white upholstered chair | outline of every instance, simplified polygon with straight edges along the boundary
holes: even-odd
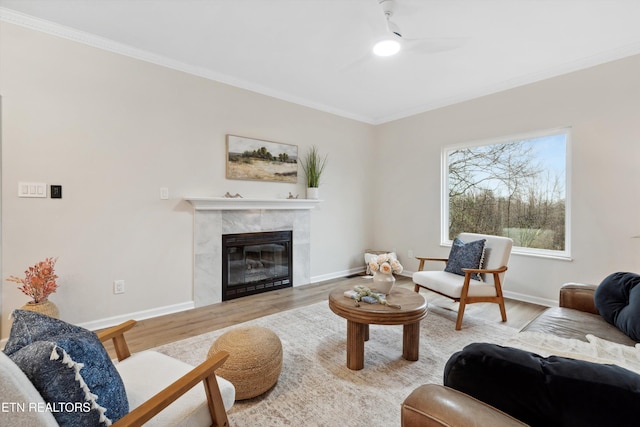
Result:
[[[413,274],[414,290],[418,293],[421,287],[453,299],[459,303],[458,315],[455,329],[460,331],[466,304],[481,302],[489,302],[499,304],[502,320],[507,320],[502,287],[513,243],[510,238],[470,233],[462,233],[457,237],[466,243],[485,239],[485,249],[483,262],[481,268],[463,268],[464,276],[445,271],[424,271],[425,261],[439,261],[448,262],[448,258],[415,257],[420,260],[419,270]],[[479,281],[471,277],[475,274],[480,274],[483,280]]]
[[[113,340],[117,356],[119,360],[115,365],[124,384],[129,404],[130,412],[114,423],[112,427],[139,426],[143,424],[150,426],[229,426],[226,411],[230,409],[235,399],[235,388],[230,382],[215,375],[215,370],[222,365],[229,355],[222,350],[195,367],[155,351],[144,351],[131,355],[123,334],[137,323],[131,320],[102,332],[97,334],[102,342]],[[16,427],[47,426],[56,427],[58,424],[50,411],[30,410],[32,405],[45,406],[43,398],[22,370],[0,350],[0,400],[11,403],[16,410],[0,413],[0,425]]]
[[[151,350],[144,351],[131,355],[123,334],[134,326],[136,322],[132,320],[98,333],[98,337],[104,342],[112,339],[118,360],[115,366],[124,383],[130,408],[130,412],[115,423],[114,427],[143,425],[184,427],[199,426],[229,427],[227,412],[235,402],[235,387],[228,381],[215,375],[215,370],[224,364],[229,355],[226,351],[220,351],[195,367],[173,358]]]

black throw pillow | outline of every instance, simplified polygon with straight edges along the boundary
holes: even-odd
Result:
[[[616,272],[606,277],[596,289],[594,296],[595,305],[602,317],[609,323],[614,325],[628,336],[637,342],[640,342],[640,285],[640,275],[628,272]]]
[[[582,427],[595,426],[638,426],[637,406],[640,401],[640,375],[615,365],[607,365],[554,356],[544,357],[518,349],[485,343],[475,343],[452,355],[445,367],[444,384],[474,397],[532,426],[578,426]]]

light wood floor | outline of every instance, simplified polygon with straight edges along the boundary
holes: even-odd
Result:
[[[362,281],[360,277],[338,279],[256,295],[219,303],[182,312],[140,321],[125,335],[131,351],[136,352],[229,326],[278,312],[300,307],[327,300],[329,292],[336,287],[354,285]],[[506,300],[508,325],[519,329],[525,325],[546,307],[513,300]],[[465,314],[497,322],[501,321],[498,305],[489,303],[478,303],[466,306]],[[422,289],[421,293],[430,304],[457,311],[457,304],[447,298]],[[409,277],[399,277],[395,285],[413,289],[413,283]],[[107,348],[111,356],[115,358],[115,353],[109,344]]]

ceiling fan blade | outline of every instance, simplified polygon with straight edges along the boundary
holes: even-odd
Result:
[[[465,37],[428,37],[424,38],[419,38],[411,39],[403,38],[404,45],[404,50],[414,53],[425,54],[431,54],[455,50],[464,47],[469,42],[469,38]]]

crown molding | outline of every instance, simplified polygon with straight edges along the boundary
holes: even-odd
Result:
[[[356,121],[373,124],[373,118],[307,100],[288,93],[276,90],[204,68],[192,65],[144,50],[76,29],[21,13],[0,6],[0,21],[16,25],[104,50],[196,76],[291,103]]]
[[[387,116],[375,118],[372,124],[378,125],[416,115],[437,109],[468,101],[523,86],[607,63],[640,54],[640,43],[633,43],[622,47],[586,57],[567,62],[563,64],[543,70],[539,72],[527,74],[520,77],[508,80],[492,85],[488,85],[478,90],[466,92],[432,103],[426,103],[415,108]]]
[[[297,96],[243,80],[235,77],[178,61],[102,37],[5,8],[0,6],[0,21],[20,26],[115,53],[231,86],[345,118],[373,125],[378,125],[420,114],[437,109],[555,77],[631,56],[640,54],[640,43],[631,44],[597,54],[564,63],[560,65],[488,86],[478,90],[465,92],[435,102],[425,103],[395,114],[377,117],[370,117],[301,98]]]

